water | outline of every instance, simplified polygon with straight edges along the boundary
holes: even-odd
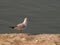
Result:
[[[31,33],[35,34],[42,33],[60,33],[60,1],[56,0],[0,0],[0,33],[17,33],[20,31],[9,29],[9,25],[15,25],[21,22],[24,17],[27,17],[28,19],[28,27],[24,30],[22,30],[26,33]]]

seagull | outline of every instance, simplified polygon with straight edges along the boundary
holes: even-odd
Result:
[[[21,34],[23,32],[21,31],[27,27],[27,18],[28,17],[24,18],[23,22],[18,24],[14,26],[9,26],[9,28],[13,29],[20,30]]]

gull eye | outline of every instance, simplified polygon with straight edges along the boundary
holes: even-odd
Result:
[[[12,29],[16,27],[12,26],[8,27],[11,28],[12,28]]]

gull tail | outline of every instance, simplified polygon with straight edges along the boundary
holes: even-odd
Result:
[[[27,25],[27,18],[24,18],[24,22],[23,20],[22,24]]]

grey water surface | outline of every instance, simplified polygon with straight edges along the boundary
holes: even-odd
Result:
[[[11,27],[11,25],[15,25],[21,22],[23,18],[24,19],[26,16],[28,19],[28,27],[27,28],[23,30],[23,32],[28,33],[34,34],[43,33],[60,33],[60,0],[0,0],[0,33],[19,33],[19,31],[18,30],[14,30],[9,28],[9,24]]]

